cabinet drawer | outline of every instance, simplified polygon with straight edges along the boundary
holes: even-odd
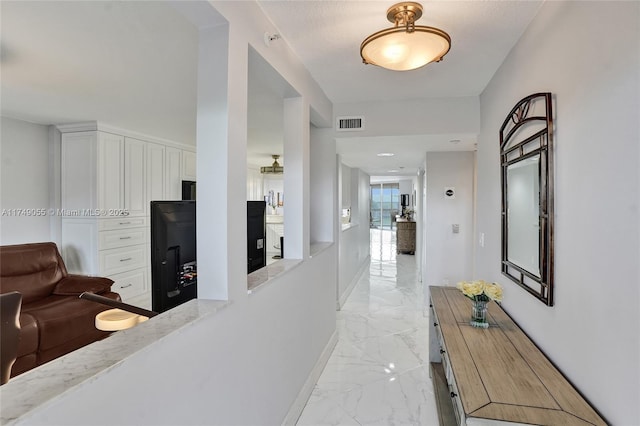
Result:
[[[462,426],[466,424],[466,418],[462,402],[459,395],[459,391],[456,384],[455,380],[450,380],[448,383],[453,410],[456,420],[457,424]]]
[[[121,217],[123,218],[106,219],[100,220],[98,224],[98,230],[102,231],[124,229],[139,227],[147,228],[147,218],[143,217]]]
[[[147,245],[137,245],[139,246],[134,246],[100,251],[99,256],[100,269],[101,273],[108,276],[112,274],[128,271],[133,269],[145,267],[148,247]]]
[[[147,273],[146,268],[142,268],[123,273],[111,275],[109,278],[115,281],[112,287],[112,291],[120,294],[123,302],[128,303],[128,300],[145,293],[148,291],[147,280]]]
[[[146,228],[132,228],[130,229],[108,231],[103,231],[99,233],[99,249],[102,250],[136,245],[145,244],[146,242]]]

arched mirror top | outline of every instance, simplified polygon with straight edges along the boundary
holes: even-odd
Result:
[[[548,306],[553,306],[553,131],[552,100],[551,93],[536,93],[524,98],[517,103],[506,117],[500,129],[500,146],[502,201],[502,273]]]

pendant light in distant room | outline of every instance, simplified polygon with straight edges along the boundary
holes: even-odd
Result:
[[[365,64],[371,64],[395,71],[404,71],[416,69],[433,62],[440,62],[451,48],[451,38],[447,33],[437,28],[432,27],[415,25],[415,21],[422,16],[422,5],[415,2],[403,2],[393,5],[387,12],[387,19],[396,26],[376,32],[365,39],[361,44],[360,53]]]
[[[264,174],[282,174],[284,170],[282,166],[278,163],[279,155],[271,155],[274,160],[273,164],[271,166],[267,166],[261,167],[260,171]]]

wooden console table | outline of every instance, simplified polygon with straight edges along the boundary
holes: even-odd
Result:
[[[475,328],[469,325],[472,303],[455,287],[431,287],[430,291],[431,301],[430,358],[436,396],[446,395],[445,401],[437,401],[445,410],[439,411],[441,424],[476,425],[488,425],[508,423],[545,425],[603,425],[607,424],[496,302],[490,302],[488,314],[491,327],[487,329]],[[438,381],[442,387],[437,388]]]

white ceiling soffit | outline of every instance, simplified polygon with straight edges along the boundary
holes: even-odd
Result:
[[[476,135],[468,134],[452,134],[448,135],[425,135],[397,136],[336,138],[337,151],[346,166],[359,168],[371,176],[415,176],[424,165],[427,152],[440,151],[472,151],[476,149],[477,140]],[[378,153],[392,153],[395,155],[388,157],[379,157]]]
[[[335,103],[409,99],[413,98],[477,96],[481,93],[541,6],[542,1],[422,1],[423,15],[416,24],[437,27],[448,33],[452,39],[452,47],[442,62],[431,64],[413,71],[397,72],[363,64],[359,52],[360,43],[370,34],[393,25],[386,18],[386,10],[397,1],[298,1],[262,0],[258,2],[331,100]]]

